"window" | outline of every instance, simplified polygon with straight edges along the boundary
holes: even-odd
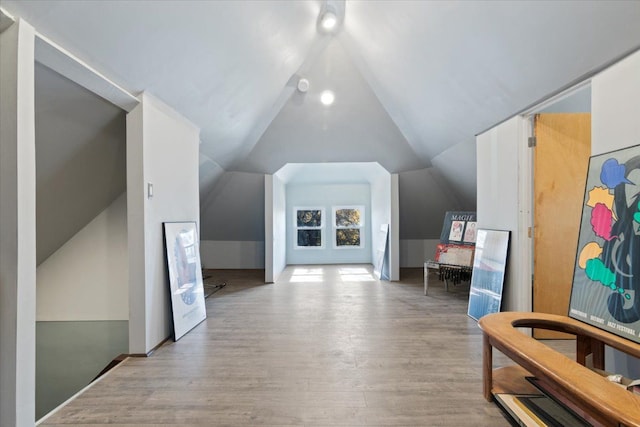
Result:
[[[324,226],[323,223],[324,209],[320,208],[299,208],[294,208],[294,229],[295,227],[294,244],[294,248],[315,248],[317,249],[324,248],[322,234]]]
[[[364,224],[364,206],[339,206],[333,207],[334,229],[334,247],[339,248],[360,248],[364,246],[364,234],[362,233]]]

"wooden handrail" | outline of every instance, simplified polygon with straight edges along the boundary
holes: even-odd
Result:
[[[614,384],[595,372],[516,329],[520,327],[547,329],[574,334],[578,339],[578,347],[587,340],[596,348],[602,343],[608,345],[634,357],[640,358],[640,345],[576,320],[568,317],[541,313],[517,312],[504,312],[487,315],[481,318],[479,325],[484,335],[484,351],[483,370],[485,399],[492,400],[492,347],[497,348],[508,357],[538,378],[554,385],[562,395],[597,418],[605,421],[610,425],[640,426],[640,397]]]

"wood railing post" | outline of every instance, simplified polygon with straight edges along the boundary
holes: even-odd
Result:
[[[486,400],[490,402],[493,400],[492,387],[492,374],[493,370],[492,355],[492,347],[489,336],[483,332],[483,368],[482,372],[483,378],[483,393]]]
[[[593,356],[593,367],[597,369],[603,370],[605,367],[604,345],[603,342],[592,338],[591,343],[591,349]]]
[[[586,367],[586,359],[589,354],[591,354],[591,341],[590,337],[588,337],[581,335],[576,335],[576,362]]]

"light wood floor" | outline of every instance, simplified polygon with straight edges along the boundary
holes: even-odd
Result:
[[[262,284],[263,271],[215,270],[211,282],[227,281],[227,286],[207,299],[208,319],[177,342],[168,342],[148,358],[129,358],[65,407],[46,419],[42,426],[75,425],[120,425],[231,426],[235,425],[304,426],[509,426],[496,405],[483,400],[481,380],[481,333],[475,321],[467,316],[468,285],[451,286],[447,294],[439,284],[430,287],[428,296],[423,296],[422,269],[403,270],[400,282],[381,282],[373,278],[370,265],[288,267],[277,284]],[[509,362],[497,355],[495,364]]]

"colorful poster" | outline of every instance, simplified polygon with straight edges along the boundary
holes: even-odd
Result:
[[[454,241],[459,242],[462,240],[464,227],[465,227],[465,222],[463,221],[452,221],[449,236],[449,242]]]
[[[468,221],[466,224],[464,235],[463,242],[467,243],[471,243],[475,244],[476,240],[476,222],[472,221]]]
[[[446,211],[440,239],[440,243],[445,244],[451,243],[459,245],[460,244],[473,245],[475,241],[476,212],[462,211]],[[473,240],[467,240],[467,230],[469,230],[469,236],[473,235]]]
[[[437,244],[436,250],[435,261],[441,264],[446,264],[456,266],[460,266],[471,267],[473,262],[474,248],[473,246],[464,245],[442,244]]]
[[[588,171],[570,304],[569,316],[633,341],[640,343],[640,144],[622,150],[591,157]]]
[[[439,246],[437,245],[435,260],[441,264],[446,264],[454,266],[472,267],[476,235],[476,213],[464,211],[448,211],[445,215]]]

